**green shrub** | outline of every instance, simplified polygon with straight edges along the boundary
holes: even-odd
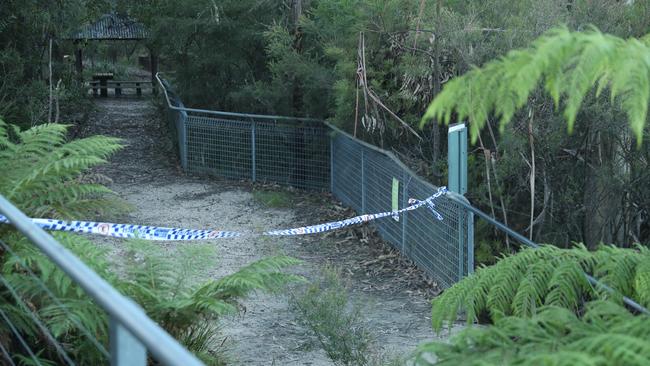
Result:
[[[328,267],[323,270],[322,277],[308,286],[304,292],[294,296],[291,304],[298,317],[299,321],[310,329],[327,355],[334,363],[342,365],[368,365],[371,361],[372,336],[367,329],[362,317],[362,309],[359,304],[351,304],[348,299],[347,288],[340,277],[340,273],[336,269]]]

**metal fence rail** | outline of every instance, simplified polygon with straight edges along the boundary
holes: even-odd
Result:
[[[115,366],[132,365],[143,366],[147,364],[147,353],[151,354],[152,358],[165,365],[203,365],[201,362],[144,313],[138,305],[121,294],[52,237],[36,225],[25,215],[0,195],[0,213],[43,254],[57,266],[93,300],[109,316],[109,341],[108,350],[98,341],[93,333],[80,328],[79,330],[86,335],[93,346],[110,359],[110,364]],[[5,277],[0,276],[0,282],[24,313],[34,325],[47,341],[46,343],[54,347],[63,364],[74,365],[75,361],[57,339],[53,336],[53,332],[46,327],[32,307],[26,304],[16,289],[11,286]],[[6,323],[12,334],[11,335],[29,356],[33,364],[40,364],[36,356],[39,350],[32,350],[12,321],[10,316],[0,306],[0,322]],[[40,286],[53,302],[60,301],[26,265],[24,270],[36,280],[36,285]],[[14,360],[8,350],[0,344],[0,352],[4,358],[2,364],[24,364]],[[12,254],[11,247],[1,241],[4,252]],[[73,316],[67,314],[71,323],[80,326]]]
[[[187,172],[210,174],[230,178],[272,182],[306,189],[329,190],[342,202],[359,213],[371,213],[389,211],[406,207],[409,198],[424,199],[434,194],[438,189],[420,178],[397,159],[393,154],[361,141],[338,129],[319,120],[213,111],[186,108],[167,82],[157,75],[163,91],[165,111],[179,151],[182,166]],[[441,197],[437,202],[439,212],[445,217],[440,222],[426,209],[406,213],[398,221],[388,218],[372,223],[382,237],[426,272],[443,288],[449,287],[473,270],[473,232],[472,215],[459,207],[456,202]]]

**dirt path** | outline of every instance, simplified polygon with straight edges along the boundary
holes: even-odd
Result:
[[[265,207],[253,197],[251,184],[184,175],[180,170],[153,105],[145,99],[97,99],[97,109],[81,135],[102,134],[123,138],[128,146],[96,171],[110,178],[109,187],[134,206],[134,210],[123,219],[133,223],[163,226],[233,230],[282,228],[323,221],[333,215],[343,216],[351,213],[339,207],[325,194],[294,193],[291,208],[276,209]],[[367,245],[376,238],[363,228],[328,235],[279,239],[228,239],[210,242],[218,247],[219,261],[208,271],[211,276],[219,277],[230,273],[255,260],[271,254],[284,253],[306,261],[297,271],[309,279],[317,277],[320,269],[326,262],[338,266],[351,281],[350,297],[364,305],[363,315],[376,339],[376,354],[402,355],[411,351],[423,341],[434,338],[429,320],[431,289],[417,271],[377,245]],[[333,364],[318,346],[314,346],[314,336],[300,324],[288,306],[288,295],[257,294],[247,300],[245,314],[221,322],[231,358],[235,364],[258,365],[328,365]],[[189,244],[161,242],[161,250],[173,251],[176,246]],[[120,248],[120,241],[108,239],[104,242]]]

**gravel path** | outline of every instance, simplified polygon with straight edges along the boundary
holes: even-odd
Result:
[[[181,172],[154,106],[147,99],[97,99],[97,110],[82,130],[81,135],[102,134],[123,138],[128,146],[95,172],[110,178],[106,184],[135,208],[123,220],[139,224],[193,228],[207,228],[234,230],[281,228],[324,221],[325,211],[339,210],[341,215],[350,213],[338,207],[326,194],[293,193],[296,204],[289,208],[277,209],[265,207],[253,198],[251,184],[201,177],[187,176]],[[220,277],[264,256],[281,253],[297,257],[306,262],[295,271],[311,279],[318,275],[320,267],[327,263],[338,265],[351,280],[350,296],[364,305],[364,316],[376,340],[376,353],[386,355],[405,355],[422,342],[434,338],[429,320],[431,288],[415,270],[381,247],[367,245],[374,237],[366,228],[319,237],[314,236],[278,239],[260,238],[240,238],[211,241],[218,248],[219,262],[207,270],[209,276]],[[289,309],[286,295],[256,294],[245,301],[246,313],[222,321],[223,333],[230,357],[234,364],[259,365],[328,365],[333,364],[319,347],[308,347],[314,340],[313,335],[297,322],[296,316]],[[115,239],[97,239],[100,243],[113,245],[118,254],[121,242]],[[172,252],[177,246],[190,244],[163,242],[160,249]],[[386,260],[377,260],[381,254]]]

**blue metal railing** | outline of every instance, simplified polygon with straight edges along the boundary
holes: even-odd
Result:
[[[43,253],[48,258],[70,277],[72,281],[81,287],[91,299],[109,315],[109,337],[111,365],[118,366],[143,366],[147,364],[147,353],[151,354],[152,358],[165,365],[181,365],[185,366],[204,365],[199,360],[172,337],[162,328],[146,315],[144,311],[134,302],[120,293],[67,249],[59,243],[55,239],[33,223],[27,216],[0,195],[0,214],[6,216],[10,223]],[[2,352],[7,357],[6,351],[3,347]]]

